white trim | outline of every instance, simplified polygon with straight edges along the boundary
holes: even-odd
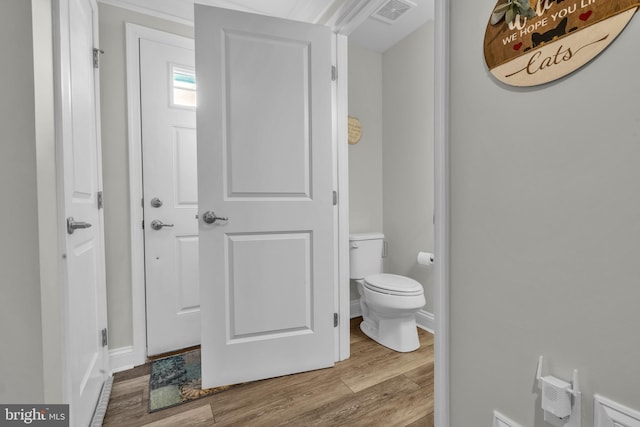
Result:
[[[421,308],[416,314],[416,322],[417,326],[435,335],[435,331],[434,314],[427,311]]]
[[[188,48],[192,48],[193,40],[182,36],[133,24],[126,23],[126,57],[128,124],[130,214],[130,224],[131,240],[133,345],[125,362],[120,362],[121,358],[117,358],[112,362],[113,370],[117,371],[119,366],[136,366],[145,363],[147,355],[145,279],[144,252],[144,233],[141,227],[143,219],[143,210],[141,202],[143,196],[142,177],[142,149],[140,116],[141,112],[140,96],[139,39],[147,39]],[[341,318],[347,318],[349,314],[349,252],[339,248],[348,248],[348,205],[348,146],[346,142],[347,129],[346,110],[346,102],[342,102],[336,98],[337,147],[335,155],[338,198],[337,229],[337,261],[336,306]],[[337,86],[338,93],[347,93],[347,59],[347,37],[337,35],[335,51],[340,74],[340,66],[345,67]],[[347,359],[350,354],[349,322],[342,322],[336,333],[336,361]]]
[[[64,10],[67,3],[57,2],[52,5],[53,29],[54,104],[55,128],[56,182],[56,186],[58,190],[56,211],[58,218],[65,218],[64,181],[63,171],[59,166],[63,161],[62,143],[64,139],[69,132],[65,109],[66,95],[70,90],[68,80],[64,77],[70,74],[70,66],[64,42],[68,37],[68,17]],[[64,258],[66,242],[65,230],[59,224],[57,228],[58,238],[58,279],[60,286],[60,294],[59,301],[61,309],[61,334],[60,338],[61,344],[61,402],[70,402],[72,386],[70,371],[70,328],[68,315],[69,299],[69,291],[67,270]]]
[[[341,319],[346,319],[350,316],[349,239],[349,183],[348,176],[349,172],[348,149],[348,99],[340,99],[340,95],[348,95],[348,40],[346,36],[336,35],[336,44],[337,94],[335,107],[337,140],[338,144],[336,153],[338,204],[338,221],[337,225],[338,233],[337,245],[338,265],[338,276],[337,291],[339,315]],[[348,321],[340,322],[338,334],[339,352],[337,360],[344,360],[350,357],[350,326]]]
[[[640,412],[632,409],[608,399],[596,394],[594,397],[594,427],[611,427],[617,425],[628,427],[640,427]]]
[[[137,365],[135,356],[136,354],[133,346],[126,346],[118,348],[109,350],[109,359],[110,373],[113,374],[122,371],[134,368]]]
[[[449,81],[450,0],[435,1],[435,104],[434,108],[435,146],[434,152],[435,158],[435,243],[434,286],[435,341],[434,346],[435,357],[434,388],[434,425],[438,427],[450,427],[450,390],[449,303],[449,261],[450,232],[449,189]]]
[[[146,319],[145,274],[144,255],[144,233],[142,228],[143,216],[143,210],[141,202],[143,196],[142,177],[142,156],[140,91],[139,46],[139,39],[146,39],[193,49],[193,39],[129,23],[126,23],[126,70],[127,92],[128,130],[130,214],[131,252],[131,263],[133,342],[132,364],[136,366],[145,363],[147,354]]]
[[[140,107],[139,54],[139,41],[147,29],[130,23],[126,23],[126,70],[128,126],[129,181],[130,209],[131,261],[131,273],[132,313],[134,365],[143,364],[146,360],[146,318],[144,254],[144,236],[142,226],[143,219],[142,200],[142,161]]]
[[[149,16],[193,27],[194,23],[192,18],[190,19],[170,13],[167,7],[159,7],[156,9],[149,8],[148,5],[139,5],[133,4],[129,1],[125,0],[99,0],[99,3],[124,9]],[[193,3],[191,6],[191,11],[193,11]]]
[[[32,0],[33,59],[39,64],[34,71],[35,119],[35,134],[37,173],[37,205],[39,248],[40,288],[43,365],[43,389],[45,402],[62,401],[63,373],[61,369],[63,353],[61,339],[63,320],[61,293],[59,282],[59,230],[58,213],[57,209],[41,208],[59,205],[58,200],[56,153],[56,134],[55,113],[56,103],[54,93],[54,53],[52,49],[53,35],[53,6],[49,0]]]
[[[502,414],[497,411],[494,410],[493,415],[494,413],[493,426],[494,427],[521,427],[521,425],[515,422],[509,418]]]

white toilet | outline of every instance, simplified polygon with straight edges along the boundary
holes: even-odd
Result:
[[[407,277],[391,274],[382,274],[382,261],[384,245],[384,235],[379,233],[350,234],[350,278],[356,281],[360,295],[360,302],[363,318],[360,328],[367,336],[379,343],[398,352],[408,352],[416,350],[420,346],[416,327],[415,316],[416,312],[426,304],[423,288],[419,282]]]

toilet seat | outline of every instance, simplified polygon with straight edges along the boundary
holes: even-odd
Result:
[[[398,275],[381,273],[366,276],[364,280],[364,286],[372,291],[391,295],[404,296],[413,296],[422,295],[424,291],[422,286],[419,282],[407,277]]]

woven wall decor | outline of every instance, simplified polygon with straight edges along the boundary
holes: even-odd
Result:
[[[361,124],[358,118],[349,115],[348,120],[348,143],[352,145],[356,144],[360,141],[362,133],[362,129]]]

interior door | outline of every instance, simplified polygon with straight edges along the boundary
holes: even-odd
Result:
[[[106,284],[105,280],[103,214],[101,208],[101,192],[102,188],[98,102],[98,73],[94,67],[93,52],[97,38],[97,3],[92,0],[62,0],[57,2],[59,22],[58,54],[60,61],[58,91],[60,101],[59,108],[58,147],[62,185],[61,225],[64,229],[62,236],[63,258],[62,268],[66,278],[66,346],[68,385],[67,399],[70,406],[72,425],[89,425],[108,370],[106,339]]]
[[[335,280],[332,127],[332,33],[325,27],[196,5],[195,17],[196,69],[198,81],[198,106],[197,115],[199,212],[200,222],[200,286],[202,317],[202,371],[203,387],[237,383],[332,366],[334,362],[334,326],[333,293]]]
[[[166,35],[162,40],[140,39],[140,70],[142,141],[143,162],[146,307],[147,321],[147,355],[155,355],[200,344],[200,305],[198,273],[197,169],[195,75],[193,40],[177,36]]]

